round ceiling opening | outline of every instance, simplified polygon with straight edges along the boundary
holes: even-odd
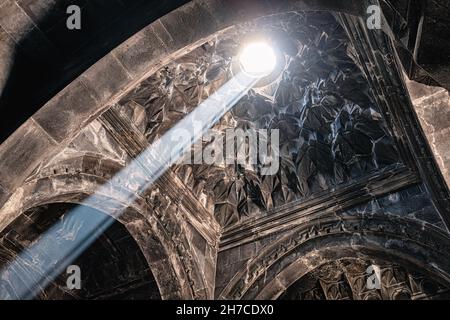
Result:
[[[244,46],[239,55],[239,61],[242,71],[249,75],[253,77],[264,77],[270,75],[275,69],[277,65],[277,56],[273,48],[267,43],[263,41],[256,42],[252,42]]]

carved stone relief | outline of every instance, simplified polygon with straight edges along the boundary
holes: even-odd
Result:
[[[419,272],[413,271],[392,263],[370,261],[358,259],[342,259],[331,263],[326,264],[309,273],[290,286],[279,298],[283,300],[397,300],[442,299],[448,299],[450,296],[450,288],[440,284]],[[373,287],[367,285],[368,279],[371,274],[367,272],[367,268],[376,265],[379,269],[379,277],[377,286]]]
[[[145,109],[145,135],[152,142],[232,77],[232,58],[237,52],[241,43],[251,34],[262,30],[276,41],[286,58],[286,67],[278,79],[268,86],[251,90],[236,105],[213,129],[220,131],[231,128],[242,129],[280,129],[280,168],[277,174],[272,176],[261,176],[259,165],[211,165],[199,164],[178,166],[173,169],[185,183],[200,198],[207,196],[205,206],[214,211],[216,218],[223,227],[230,226],[250,216],[255,216],[292,201],[307,198],[314,194],[354,180],[400,161],[393,139],[376,104],[371,99],[367,84],[358,68],[347,53],[346,35],[331,15],[324,13],[289,13],[260,19],[246,24],[233,27],[206,44],[161,69],[143,82],[120,102],[121,109],[128,110],[132,107]],[[201,144],[206,145],[213,142],[205,140]]]

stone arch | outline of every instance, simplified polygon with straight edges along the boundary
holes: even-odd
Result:
[[[30,177],[41,165],[52,160],[58,153],[66,147],[83,128],[112,106],[128,91],[150,74],[170,61],[187,53],[228,27],[260,17],[283,12],[294,11],[326,10],[357,14],[363,14],[364,10],[352,0],[347,0],[337,4],[331,4],[327,1],[312,3],[306,0],[298,1],[289,0],[272,4],[258,1],[248,2],[212,0],[208,1],[198,0],[181,7],[152,23],[126,41],[100,60],[51,99],[7,139],[0,147],[0,231],[21,211],[16,209],[29,206],[23,200],[30,196],[26,189],[40,188],[42,192],[51,182],[52,178],[48,176],[34,181]],[[204,277],[194,264],[188,269],[186,281],[193,293],[181,296],[205,298]],[[182,250],[188,257],[184,262],[194,259],[189,253],[189,243],[181,233],[177,235],[184,239],[175,251]],[[64,201],[81,195],[86,196],[90,195],[80,190],[73,194],[58,194]],[[118,199],[110,199],[104,203],[123,205]],[[89,181],[96,179],[94,173],[82,177]],[[171,228],[178,228],[175,223],[166,223]],[[141,197],[137,202],[146,202]]]
[[[8,273],[1,272],[3,287],[0,291],[0,297],[8,299],[22,299],[26,296],[35,299],[51,300],[80,299],[99,299],[125,297],[132,299],[161,299],[161,294],[151,268],[141,249],[124,224],[104,213],[90,207],[65,202],[63,203],[51,203],[32,208],[23,213],[1,232],[0,251],[0,268],[8,268]],[[106,223],[105,227],[100,227],[95,238],[86,245],[83,241],[85,235],[79,226],[89,226],[91,222],[100,220]],[[66,260],[63,255],[54,255],[52,249],[64,250],[65,245],[72,247],[71,243],[85,248],[82,252],[71,260]],[[74,267],[71,272],[78,272],[79,280],[76,290],[68,286],[70,272],[66,271],[69,265]],[[43,238],[55,243],[46,245],[44,251],[28,250],[31,244]],[[29,285],[36,274],[48,274],[49,271],[52,276],[47,280],[39,280],[35,289]],[[47,267],[57,261],[61,262],[54,269]]]
[[[446,255],[450,247],[450,238],[441,230],[432,226],[407,219],[379,215],[371,217],[356,216],[324,219],[320,221],[312,221],[290,232],[262,250],[258,256],[248,262],[232,279],[220,295],[220,299],[276,299],[288,288],[306,274],[323,265],[343,258],[388,259],[413,270],[422,270],[435,281],[449,287],[450,283],[450,260]]]
[[[24,212],[30,209],[49,204],[60,203],[66,203],[86,205],[102,212],[112,217],[124,225],[143,253],[159,287],[163,299],[178,299],[209,298],[197,287],[204,288],[203,278],[190,251],[189,243],[182,233],[177,233],[177,242],[174,241],[173,236],[170,232],[174,227],[175,221],[158,216],[143,196],[137,195],[135,201],[131,204],[127,202],[124,193],[131,192],[114,180],[112,190],[118,189],[109,194],[96,194],[97,190],[102,185],[108,182],[111,175],[122,167],[119,163],[97,157],[89,156],[91,163],[97,161],[95,173],[92,169],[84,169],[79,157],[65,160],[63,164],[58,163],[45,169],[38,175],[28,180],[12,197],[12,203],[7,204],[5,213],[8,217],[7,222],[0,226],[1,231]],[[64,189],[56,189],[57,185],[64,185]],[[88,204],[84,203],[87,198],[91,199]],[[14,205],[21,203],[20,208]],[[70,167],[70,171],[64,169]]]
[[[325,0],[318,1],[296,0],[281,1],[271,4],[260,1],[243,1],[200,0],[189,3],[173,11],[144,28],[108,54],[81,75],[49,101],[8,138],[0,147],[0,155],[6,155],[0,162],[0,205],[4,204],[39,164],[49,160],[72,140],[80,130],[109,108],[129,90],[147,76],[170,61],[192,50],[219,32],[231,26],[256,18],[289,11],[302,11],[323,10],[353,14],[361,16],[365,14],[365,6],[352,0],[347,0],[332,4]],[[7,172],[16,172],[16,176],[10,176]],[[0,213],[0,226],[2,217]]]
[[[46,177],[33,181],[29,180],[24,187],[23,182],[37,166],[49,159],[60,150],[87,124],[108,108],[126,91],[156,69],[172,59],[185,53],[206,40],[212,35],[232,25],[258,17],[291,10],[323,10],[338,11],[363,15],[364,4],[349,0],[331,4],[327,1],[319,1],[313,4],[308,0],[292,1],[280,1],[275,4],[258,1],[226,1],[221,0],[207,1],[199,0],[190,3],[151,24],[106,56],[58,94],[11,136],[0,148],[0,206],[10,199],[8,205],[17,204],[17,200],[29,195],[25,190],[28,186],[45,189],[52,178]],[[78,196],[81,200],[90,194],[79,190],[69,193],[56,195],[62,201],[76,201]],[[0,213],[0,230],[11,220],[15,213],[4,208]],[[190,279],[203,279],[197,270],[189,270],[183,278],[192,287],[196,282]],[[103,205],[110,203],[112,207],[124,205],[117,198],[111,198],[104,201]],[[92,174],[80,174],[83,182],[92,178]],[[145,199],[139,197],[138,202],[145,207]],[[238,298],[242,295],[238,289],[233,296]],[[174,227],[172,222],[163,222],[165,226]],[[250,292],[253,287],[245,287],[246,292]],[[156,230],[162,230],[158,221]],[[280,251],[288,250],[283,244]],[[182,297],[190,297],[194,295],[188,293]],[[344,237],[343,243],[348,243],[348,238]],[[47,201],[58,201],[53,198]],[[14,192],[20,187],[20,192]],[[18,173],[10,176],[11,172]],[[172,237],[166,235],[167,240]]]
[[[397,300],[448,299],[450,291],[448,285],[439,283],[423,272],[398,263],[372,257],[368,260],[363,257],[353,258],[344,258],[320,265],[289,286],[277,299],[286,300]]]

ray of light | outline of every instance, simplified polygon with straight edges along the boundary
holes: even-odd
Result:
[[[89,197],[84,201],[82,206],[78,206],[66,214],[47,231],[40,236],[33,244],[20,253],[0,271],[0,279],[7,283],[12,294],[9,298],[28,299],[33,299],[44,289],[78,257],[115,221],[106,215],[89,215],[88,207],[95,207],[96,195],[108,195],[111,191],[111,185],[107,183],[96,191],[95,195]],[[160,176],[186,152],[190,150],[191,146],[228,111],[232,108],[239,99],[260,79],[249,76],[241,72],[232,78],[168,131],[157,141],[153,143],[113,178],[119,181],[127,181],[136,170],[143,170],[149,177],[137,187],[140,192],[147,190]],[[111,214],[117,219],[121,213],[119,208],[111,208]],[[130,204],[135,200],[136,195],[127,194],[126,202]]]

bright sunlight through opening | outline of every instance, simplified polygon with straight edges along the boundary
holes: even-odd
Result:
[[[242,70],[249,75],[255,77],[263,77],[269,75],[275,69],[277,62],[277,58],[275,53],[273,49],[270,45],[265,42],[254,42],[245,46],[240,53],[239,60]]]

